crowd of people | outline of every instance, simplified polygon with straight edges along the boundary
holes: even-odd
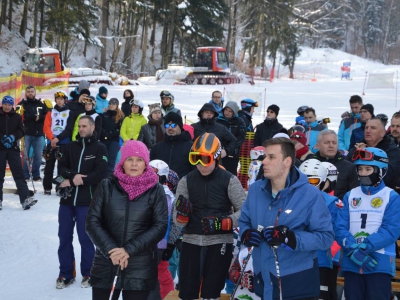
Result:
[[[75,255],[72,243],[75,225],[81,247],[81,287],[92,287],[93,299],[117,299],[121,293],[124,299],[163,299],[172,289],[179,289],[179,299],[219,299],[222,290],[249,299],[314,299],[337,300],[336,282],[339,273],[344,277],[344,292],[346,299],[391,299],[391,279],[395,274],[396,242],[400,234],[400,148],[400,112],[394,113],[387,130],[388,116],[375,113],[374,107],[355,94],[349,98],[350,111],[343,114],[338,132],[328,129],[329,119],[318,120],[315,108],[302,105],[292,128],[285,128],[278,120],[280,107],[273,103],[267,108],[265,121],[253,125],[252,115],[258,103],[251,99],[225,103],[221,91],[214,91],[209,102],[203,104],[198,113],[199,121],[191,125],[185,124],[170,92],[165,90],[160,92],[160,103],[150,104],[147,119],[143,114],[144,104],[128,89],[123,92],[123,102],[115,98],[108,99],[108,90],[104,85],[100,87],[96,96],[91,95],[90,84],[83,80],[69,96],[63,91],[55,92],[54,101],[37,99],[35,86],[27,86],[24,99],[17,105],[11,96],[4,96],[0,110],[0,179],[3,186],[7,162],[11,170],[22,207],[26,211],[38,202],[29,190],[27,181],[42,182],[45,195],[51,195],[53,188],[60,201],[58,215],[59,257],[59,272],[55,288],[62,289],[76,281]],[[254,132],[253,148],[250,152],[249,181],[243,184],[238,178],[239,157],[244,156],[242,146],[248,132]],[[42,155],[45,159],[44,176],[40,177]],[[20,157],[21,148],[24,152],[23,166]],[[2,210],[3,193],[1,188],[0,205]],[[173,286],[177,274],[179,284]]]

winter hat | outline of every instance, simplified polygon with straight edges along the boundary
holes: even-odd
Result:
[[[228,101],[230,102],[227,102],[225,106],[222,110],[223,112],[227,106],[229,108],[234,112],[234,116],[236,116],[239,110],[239,107],[237,103],[233,101]]]
[[[363,110],[363,109],[368,111],[372,116],[373,118],[374,116],[374,107],[370,104],[366,104],[362,106],[360,110],[360,111]]]
[[[79,85],[78,90],[81,94],[84,89],[89,89],[90,85],[90,83],[89,82],[85,80],[81,80],[79,83]],[[90,96],[90,93],[89,94]]]
[[[182,131],[183,129],[183,124],[182,117],[177,113],[173,112],[169,112],[165,117],[164,122],[164,124],[168,124],[170,122],[177,124],[180,128]]]
[[[89,96],[90,96],[90,91],[87,89],[83,89],[80,91],[80,95],[85,94]]]
[[[99,93],[100,95],[104,93],[108,93],[108,91],[106,87],[105,86],[101,86],[99,89]]]
[[[149,109],[149,117],[151,116],[153,112],[161,111],[160,103],[155,103],[148,105]]]
[[[13,106],[14,106],[14,104],[15,102],[13,97],[9,96],[4,96],[6,97],[3,97],[2,101],[2,105],[5,104],[9,104]]]
[[[278,133],[274,135],[273,138],[277,138],[282,137],[283,138],[290,139],[289,135],[288,135],[285,133]]]
[[[117,105],[118,108],[119,104],[119,100],[116,98],[112,98],[109,100],[109,104],[113,104]]]
[[[202,119],[202,112],[205,111],[212,111],[214,114],[214,118],[218,117],[219,114],[218,113],[214,105],[210,103],[207,103],[203,105],[203,106],[198,113],[199,114],[197,114],[200,119]]]
[[[295,140],[302,144],[302,145],[306,146],[307,144],[307,139],[305,135],[303,133],[299,132],[293,132],[290,137],[291,140]]]
[[[146,169],[149,165],[150,157],[149,151],[145,144],[139,141],[133,140],[128,140],[123,147],[122,145],[120,152],[121,152],[120,161],[123,164],[127,158],[132,157],[130,156],[135,156],[139,157],[143,159],[146,165]]]
[[[277,116],[278,116],[280,108],[278,108],[280,107],[274,104],[273,104],[269,106],[267,110],[272,110],[276,115]]]

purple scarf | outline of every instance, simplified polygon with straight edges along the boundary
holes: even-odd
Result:
[[[131,201],[144,193],[155,185],[158,181],[158,176],[151,167],[146,167],[146,168],[142,175],[135,177],[130,176],[125,174],[122,167],[123,163],[118,163],[115,168],[114,174],[118,179],[119,183],[123,189],[127,192],[129,196],[129,200]]]

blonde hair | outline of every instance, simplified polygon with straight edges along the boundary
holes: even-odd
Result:
[[[122,110],[117,107],[116,110],[116,114],[114,118],[115,118],[115,123],[117,123],[125,117],[123,112],[122,111]]]

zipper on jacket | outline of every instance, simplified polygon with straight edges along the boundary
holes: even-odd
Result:
[[[125,215],[124,231],[123,233],[121,247],[124,247],[126,235],[127,234],[127,230],[129,214],[129,206],[131,201],[129,199],[129,195],[126,206]],[[121,272],[121,291],[124,284],[124,282],[125,272]]]
[[[174,146],[174,142],[172,142],[172,148],[171,148],[169,160],[168,165],[171,165],[171,160]]]
[[[78,166],[78,174],[79,174],[81,166],[82,158],[85,148],[85,144],[84,137],[82,140],[83,148],[81,152],[80,158]],[[76,186],[76,190],[74,198],[74,206],[76,206],[76,201],[78,192],[78,188],[80,187]]]

